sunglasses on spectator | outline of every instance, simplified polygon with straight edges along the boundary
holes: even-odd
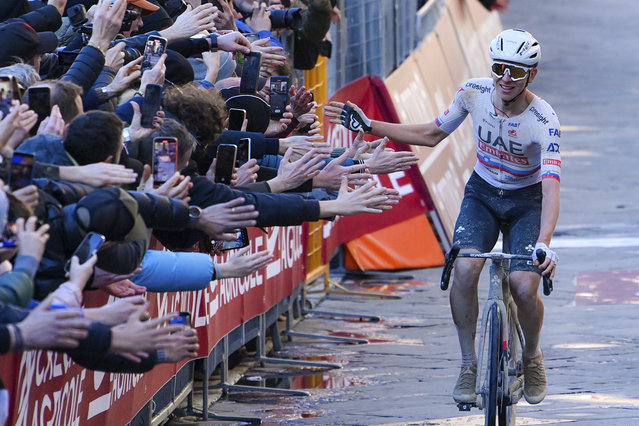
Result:
[[[17,245],[17,237],[16,233],[17,227],[15,221],[7,224],[4,231],[0,237],[0,248],[15,248]]]
[[[528,74],[532,68],[523,67],[511,64],[497,62],[493,62],[491,68],[493,75],[499,78],[503,78],[506,72],[508,72],[512,81],[518,81],[526,78]]]

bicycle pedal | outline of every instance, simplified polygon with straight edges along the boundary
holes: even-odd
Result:
[[[476,403],[458,403],[457,406],[460,412],[461,411],[470,411],[472,407],[476,407],[477,406]]]

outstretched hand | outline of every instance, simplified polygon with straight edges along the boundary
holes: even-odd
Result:
[[[330,122],[336,124],[340,124],[352,131],[357,132],[361,129],[369,133],[372,129],[372,122],[364,113],[359,106],[349,101],[345,104],[340,102],[332,102],[324,108],[325,114],[326,116],[331,118]]]

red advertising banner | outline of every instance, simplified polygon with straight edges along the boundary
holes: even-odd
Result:
[[[144,374],[111,374],[85,369],[76,364],[66,354],[49,351],[29,351],[1,356],[0,375],[10,393],[10,415],[8,424],[25,426],[38,425],[123,425],[129,422],[178,371],[185,363],[161,364]],[[198,333],[201,357],[206,357],[224,336],[243,323],[265,312],[290,295],[297,286],[304,282],[307,238],[302,226],[269,228],[267,234],[258,229],[250,229],[251,253],[267,249],[274,255],[274,260],[264,269],[244,278],[211,281],[207,290],[164,293],[147,293],[150,303],[149,311],[153,317],[177,311],[188,311],[192,313],[192,322]],[[100,306],[107,302],[107,296],[101,292],[86,292],[85,306]],[[229,254],[215,260],[222,263]]]
[[[324,238],[323,251],[326,262],[338,246],[366,234],[401,222],[432,210],[432,202],[421,174],[418,168],[415,166],[408,170],[385,175],[379,175],[375,177],[380,185],[398,190],[402,197],[401,202],[392,209],[381,214],[362,214],[351,217],[339,217],[333,222],[326,222],[323,231]],[[389,94],[383,81],[377,77],[365,76],[345,86],[334,94],[329,101],[352,102],[358,105],[370,119],[396,123],[400,122]],[[357,134],[340,125],[336,125],[324,120],[325,134],[329,143],[333,146],[350,147]],[[387,146],[398,151],[410,151],[409,146],[390,140]],[[377,139],[373,136],[367,135],[366,140],[371,141]]]

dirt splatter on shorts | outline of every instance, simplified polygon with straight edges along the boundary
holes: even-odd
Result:
[[[465,187],[464,197],[455,226],[454,235],[454,244],[458,245],[463,249],[473,249],[483,252],[490,252],[497,241],[500,231],[509,238],[508,248],[510,253],[515,254],[532,255],[539,234],[540,224],[542,193],[541,182],[521,189],[511,190],[504,190],[494,187],[473,172]],[[531,262],[521,261],[512,261],[510,270],[540,272]]]

